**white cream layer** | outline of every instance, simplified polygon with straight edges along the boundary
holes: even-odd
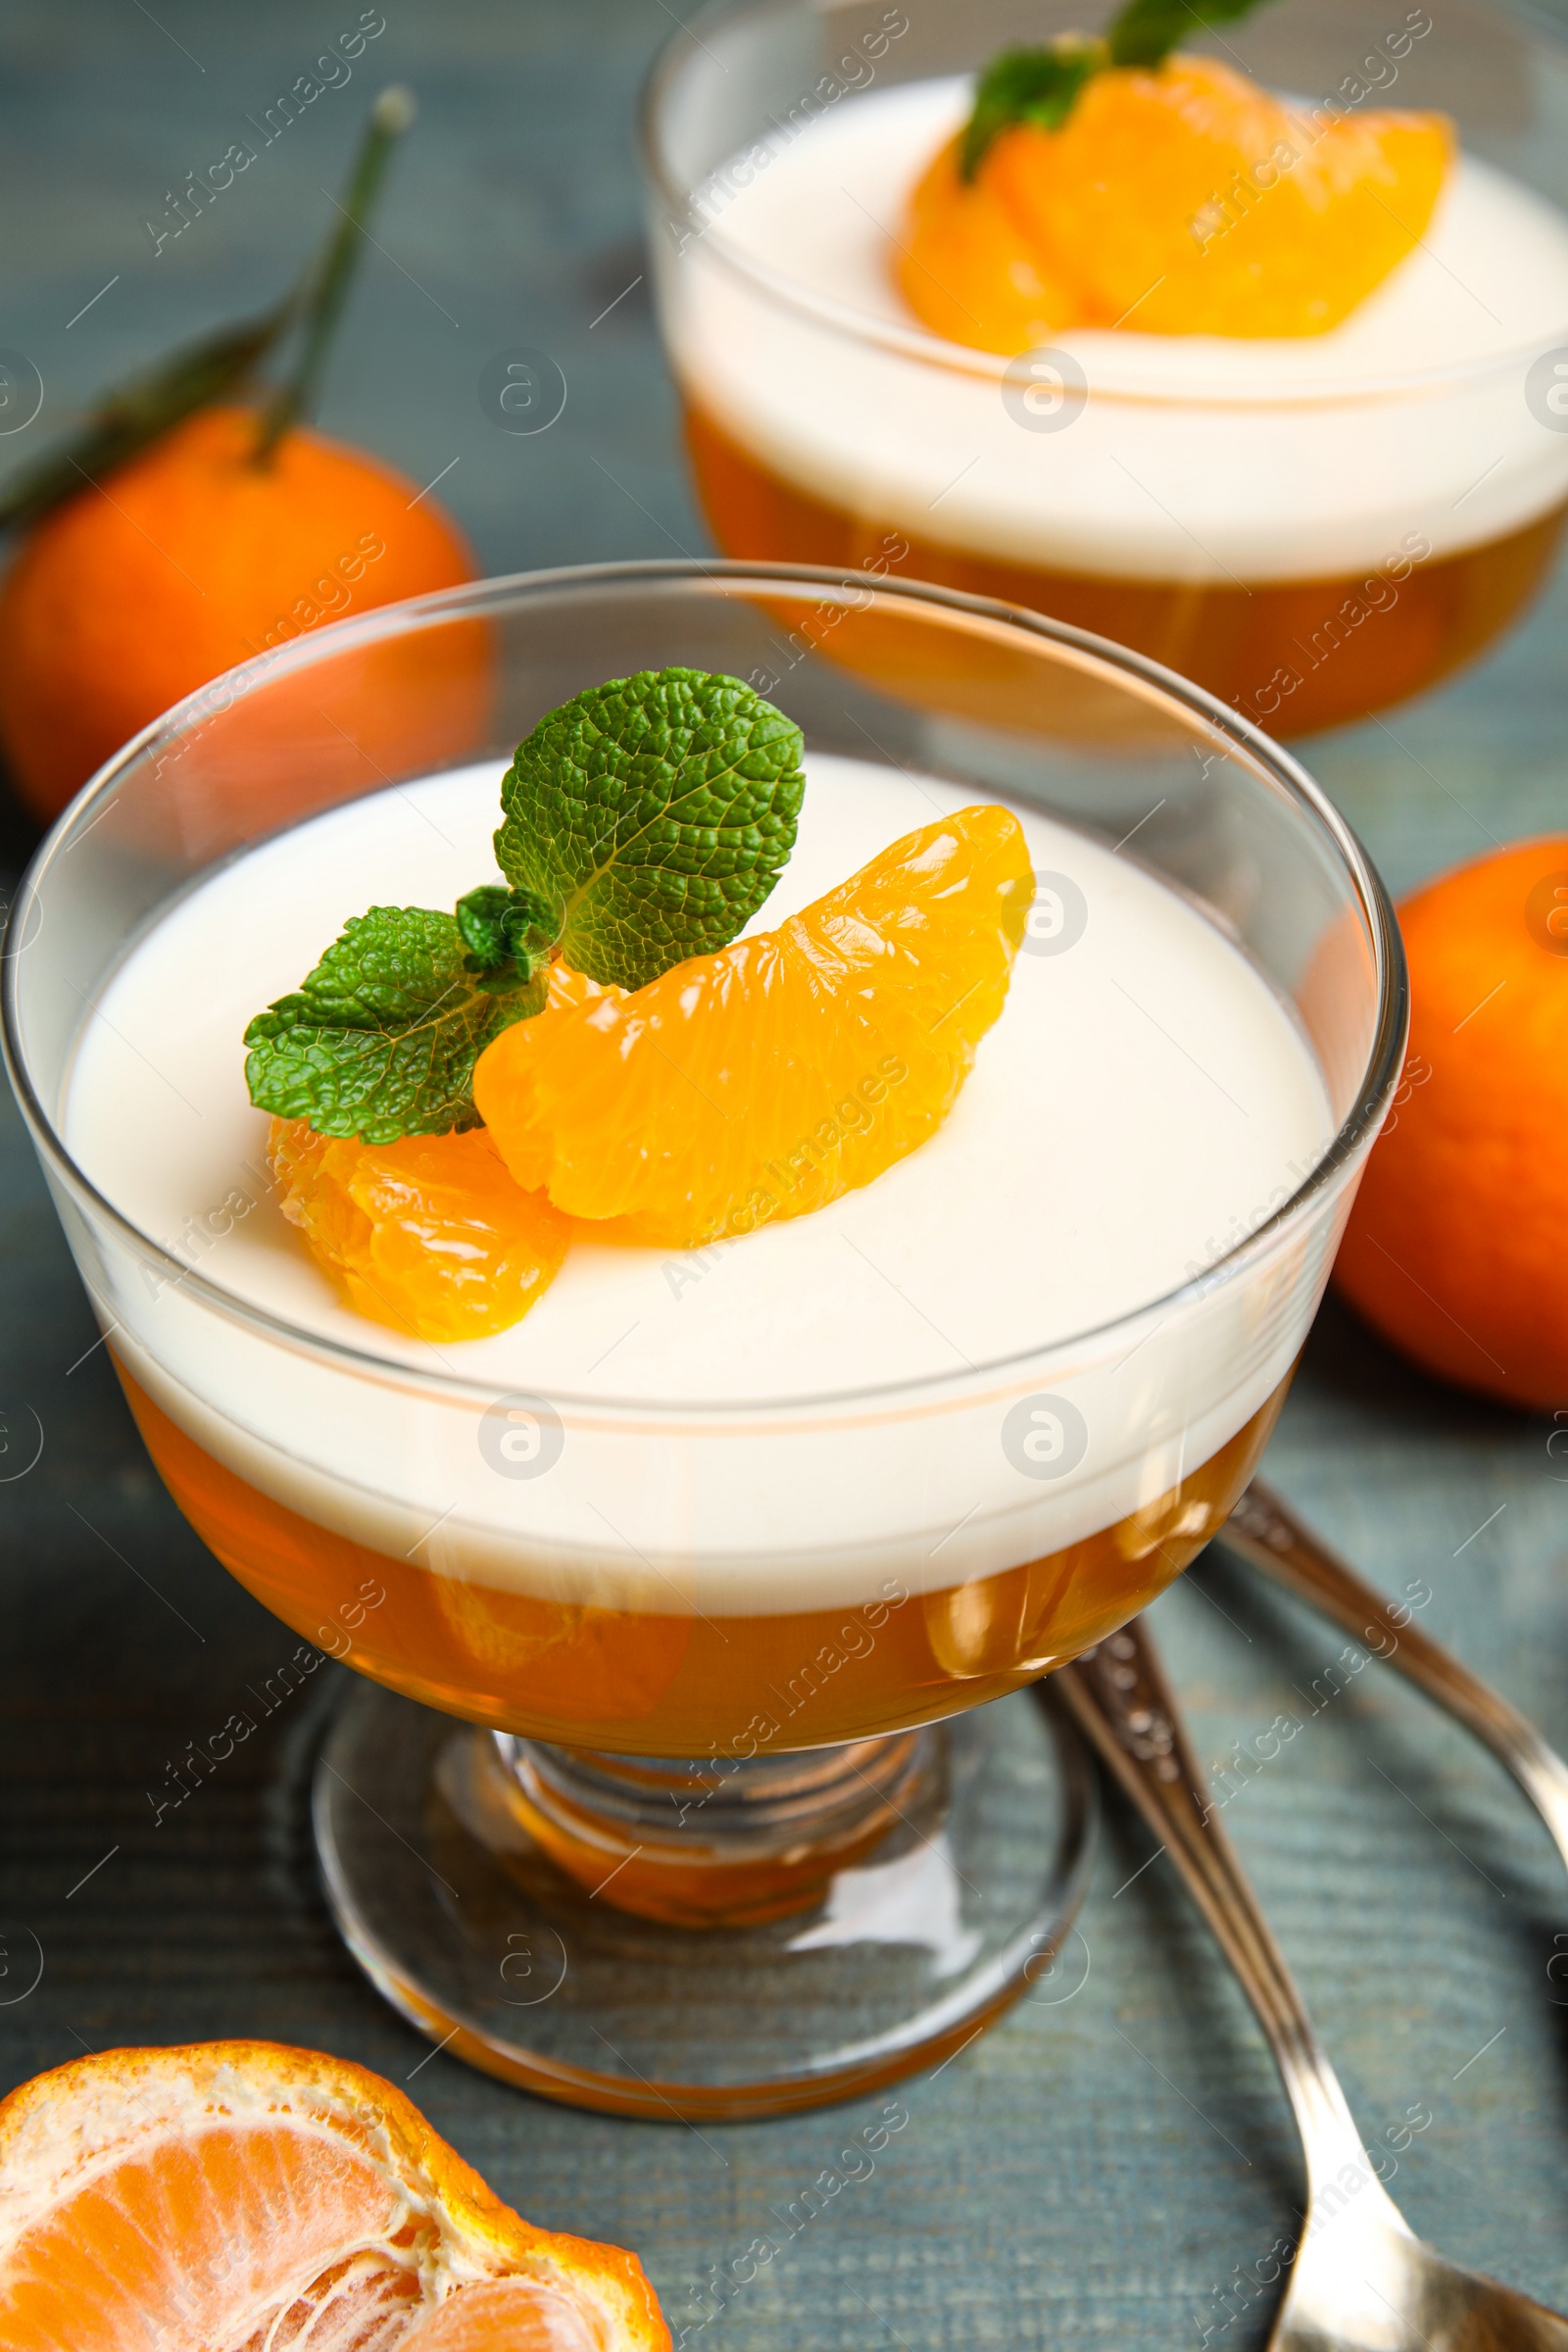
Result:
[[[1079,1346],[1052,1348],[1157,1300],[1264,1219],[1320,1156],[1330,1122],[1322,1083],[1301,1032],[1259,973],[1193,906],[1131,861],[1040,815],[1021,811],[1037,869],[1070,878],[1089,910],[1083,936],[1064,953],[1021,953],[1006,1005],[948,1124],[918,1152],[828,1209],[698,1253],[616,1250],[579,1239],[545,1299],[510,1332],[438,1349],[368,1323],[343,1307],[268,1189],[265,1118],[247,1102],[239,1039],[250,1014],[294,985],[347,916],[373,903],[448,905],[488,872],[499,770],[486,766],[404,787],[328,813],[237,860],[172,906],[122,965],[84,1031],[68,1090],[64,1133],[77,1164],[124,1215],[234,1298],[381,1362],[381,1374],[353,1373],[225,1315],[174,1281],[155,1285],[111,1250],[102,1306],[134,1371],[197,1440],[280,1501],[390,1553],[485,1581],[622,1605],[760,1611],[864,1597],[891,1574],[915,1590],[1020,1563],[1148,1502],[1233,1434],[1285,1375],[1316,1299],[1323,1237],[1246,1283]],[[825,756],[812,760],[798,851],[756,927],[767,927],[965,796],[946,784]],[[1003,1443],[1002,1419],[1020,1395],[1070,1393],[1089,1432],[1083,1462],[1057,1481],[1019,1472]],[[499,1470],[480,1416],[496,1396],[543,1396],[564,1424],[559,1458],[539,1477]],[[441,1392],[444,1374],[484,1385],[477,1402]]]
[[[698,200],[709,224],[699,235],[655,234],[666,332],[682,386],[752,455],[812,497],[924,539],[1023,564],[1127,578],[1254,583],[1368,571],[1426,546],[1438,558],[1488,542],[1531,521],[1568,498],[1568,436],[1542,423],[1525,400],[1528,355],[1568,339],[1568,220],[1542,197],[1471,157],[1460,160],[1423,244],[1338,328],[1319,337],[1256,340],[1069,329],[1056,342],[1082,368],[1089,396],[1064,430],[1026,430],[1005,408],[994,360],[926,338],[927,360],[887,349],[763,289],[727,258],[737,256],[843,317],[918,329],[893,284],[888,260],[913,182],[968,111],[969,80],[945,78],[851,97],[788,139],[780,134],[715,174]],[[1434,368],[1456,372],[1417,387],[1397,379]]]

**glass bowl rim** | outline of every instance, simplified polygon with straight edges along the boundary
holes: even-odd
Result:
[[[498,1382],[416,1365],[309,1329],[220,1285],[142,1231],[80,1170],[32,1083],[21,1037],[18,976],[27,916],[47,873],[89,827],[81,822],[147,752],[211,710],[214,687],[291,674],[353,649],[546,595],[618,585],[750,583],[761,591],[802,588],[882,598],[979,617],[1071,651],[1113,672],[1138,678],[1250,757],[1327,834],[1361,911],[1373,952],[1377,1005],[1372,1040],[1350,1106],[1332,1141],[1285,1202],[1197,1276],[1105,1321],[952,1372],[856,1388],[741,1401],[551,1393],[551,1405],[588,1422],[690,1421],[752,1423],[768,1414],[796,1419],[840,1407],[940,1409],[939,1398],[971,1391],[976,1380],[1014,1380],[1032,1363],[1102,1341],[1152,1315],[1167,1316],[1229,1284],[1308,1219],[1371,1146],[1399,1079],[1408,1028],[1408,983],[1400,933],[1387,890],[1364,848],[1328,797],[1294,757],[1235,710],[1152,660],[1089,632],[1020,607],[929,583],[849,575],[829,567],[735,560],[647,559],[505,574],[405,600],[330,623],[237,665],[184,697],[129,739],[81,788],[39,844],[13,897],[0,946],[0,1051],[38,1155],[92,1221],[109,1225],[135,1257],[160,1269],[169,1287],[311,1357],[389,1385],[493,1405]]]
[[[666,223],[685,222],[725,268],[772,304],[781,304],[847,341],[871,346],[902,360],[1001,386],[1020,360],[1062,353],[1084,367],[1071,336],[1091,331],[1105,337],[1115,331],[1063,329],[1060,341],[1011,356],[985,351],[949,340],[911,321],[906,325],[840,301],[757,260],[727,239],[695,209],[695,194],[668,169],[660,132],[666,91],[705,30],[742,18],[798,13],[823,16],[806,0],[708,0],[660,46],[644,77],[637,108],[636,142],[646,183],[665,210]],[[1116,373],[1114,359],[1096,349],[1087,396],[1136,406],[1182,410],[1344,407],[1439,394],[1446,387],[1503,378],[1568,340],[1567,316],[1557,327],[1475,358],[1346,376],[1253,384],[1197,378],[1171,387]],[[1517,0],[1469,0],[1469,5],[1511,20],[1535,39],[1556,47],[1568,65],[1568,28]],[[1143,342],[1179,340],[1145,336]]]

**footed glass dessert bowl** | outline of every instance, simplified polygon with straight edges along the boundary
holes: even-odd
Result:
[[[1303,735],[1400,702],[1475,657],[1528,605],[1547,572],[1568,513],[1568,155],[1558,129],[1568,91],[1568,43],[1547,24],[1485,0],[1427,10],[1275,0],[1219,26],[1107,0],[924,0],[921,8],[731,0],[673,34],[649,82],[642,130],[652,266],[665,343],[683,400],[694,483],[718,545],[730,557],[870,566],[1020,603],[1133,646],[1196,680],[1277,735]],[[1151,18],[1187,30],[1172,58],[1140,39]],[[1104,45],[1149,65],[1070,75]]]
[[[1141,658],[1036,615],[952,592],[792,567],[648,564],[496,580],[368,615],[248,663],[160,720],[103,770],[46,840],[13,907],[3,975],[7,1064],[130,1405],[171,1494],[223,1565],[305,1640],[356,1670],[316,1774],[316,1825],[327,1898],[356,1958],[399,2009],[458,2055],[550,2096],[651,2117],[756,2115],[861,2090],[956,2049],[1016,1997],[1066,1998],[1090,1815],[1082,1750],[1025,1688],[1124,1623],[1219,1529],[1266,1444],[1401,1060],[1405,1012],[1398,937],[1376,874],[1311,779],[1242,716]],[[530,840],[497,836],[506,883],[484,883],[499,795],[531,758],[545,809],[554,715],[619,679],[647,697],[663,679],[763,716],[724,778],[785,741],[789,842],[734,946],[587,1004],[523,1020],[481,1057],[462,1115],[374,1158],[472,1153],[553,1240],[549,1268],[483,1327],[399,1312],[409,1285],[451,1284],[478,1228],[417,1219],[327,1228],[300,1210],[328,1147],[300,1118],[269,1120],[264,1050],[300,1045],[301,974],[366,908],[503,906]],[[642,1093],[596,1097],[584,1173],[524,1172],[505,1055],[613,1029]],[[684,1246],[580,1190],[618,1168],[630,1185],[662,1151],[692,1203],[748,1169],[750,1212]],[[1013,859],[987,968],[942,964],[937,919],[963,845]],[[435,1032],[374,992],[367,966],[289,1070]],[[696,832],[690,869],[734,894],[734,835]],[[471,992],[532,986],[519,960],[466,959]],[[946,1095],[921,1112],[948,1023],[967,1037]],[[703,1059],[697,1021],[718,973],[726,1028]],[[371,1124],[330,1104],[313,1115],[324,1135]],[[814,1009],[769,979],[792,955]],[[652,820],[621,844],[632,866],[659,834]]]

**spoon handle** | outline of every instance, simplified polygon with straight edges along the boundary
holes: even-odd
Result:
[[[1361,2173],[1367,2160],[1345,2094],[1318,2040],[1303,2002],[1209,1799],[1204,1776],[1193,1753],[1176,1704],[1142,1618],[1054,1673],[1051,1681],[1107,1768],[1163,1844],[1242,1983],[1268,2040],[1297,2119],[1306,2157],[1309,2191],[1326,2186],[1348,2163]],[[1404,2226],[1390,2203],[1384,2218],[1397,2230]],[[1368,2193],[1381,2198],[1384,2193],[1369,2181]]]
[[[1310,1602],[1360,1642],[1399,1670],[1491,1748],[1535,1803],[1568,1866],[1568,1765],[1522,1713],[1411,1622],[1408,1608],[1385,1600],[1298,1518],[1271,1489],[1256,1481],[1241,1496],[1219,1541],[1298,1597]]]

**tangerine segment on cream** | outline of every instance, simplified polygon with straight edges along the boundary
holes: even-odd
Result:
[[[770,1613],[951,1586],[1041,1556],[1151,1503],[1233,1435],[1289,1372],[1328,1269],[1331,1216],[1265,1252],[1255,1270],[1171,1308],[1152,1306],[1263,1222],[1320,1158],[1333,1124],[1315,1059],[1288,1008],[1247,957],[1190,903],[1133,861],[1042,815],[1018,809],[1039,873],[1069,878],[1088,911],[1081,938],[1056,954],[1051,919],[1032,923],[1004,1010],[943,1130],[885,1175],[821,1211],[690,1253],[598,1245],[580,1225],[556,1284],[520,1324],[490,1338],[437,1348],[366,1321],[344,1306],[278,1207],[266,1162],[267,1118],[248,1103],[240,1039],[253,1012],[296,985],[347,917],[376,903],[449,906],[488,873],[500,769],[487,764],[398,788],[323,814],[229,863],[170,906],[123,961],[83,1029],[66,1091],[64,1136],[80,1169],[125,1218],[233,1300],[290,1328],[271,1332],[100,1235],[99,1308],[133,1375],[197,1442],[263,1492],[328,1528],[434,1570],[549,1597],[658,1611]],[[813,755],[796,855],[753,928],[773,926],[898,838],[973,799],[951,785],[852,760]],[[1080,1461],[1042,1477],[1004,1422],[1022,1397],[1066,1396],[1087,1435]],[[497,1447],[530,1398],[559,1438]]]
[[[754,457],[811,497],[924,539],[1007,562],[1111,577],[1222,584],[1337,576],[1482,546],[1542,516],[1568,497],[1568,438],[1531,412],[1524,382],[1534,354],[1568,336],[1568,218],[1524,186],[1472,157],[1459,159],[1421,245],[1340,326],[1321,336],[1257,340],[1072,328],[1053,340],[1082,368],[1089,399],[1060,430],[1029,430],[1004,401],[999,361],[925,337],[926,359],[879,346],[864,326],[922,331],[894,287],[888,263],[909,193],[931,157],[968,116],[973,82],[946,77],[851,98],[791,137],[775,133],[693,195],[699,228],[655,233],[665,333],[685,393]],[[1451,372],[1424,385],[1396,383],[1427,368]]]

